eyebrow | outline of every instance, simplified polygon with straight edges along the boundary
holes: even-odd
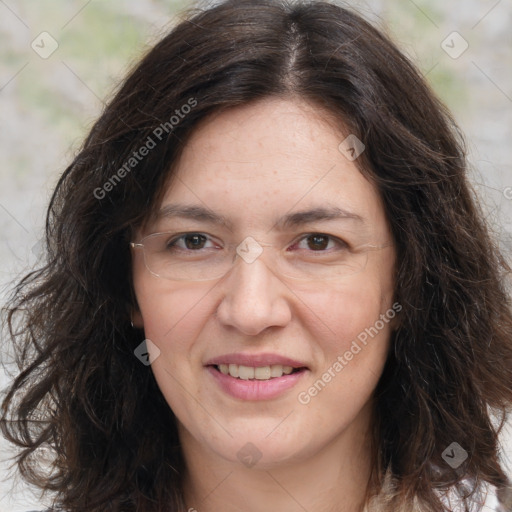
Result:
[[[329,205],[295,212],[283,216],[275,222],[274,227],[278,230],[284,230],[293,227],[301,226],[309,223],[323,221],[338,220],[342,219],[355,221],[364,225],[365,221],[364,218],[357,214],[336,206]],[[169,204],[162,207],[157,214],[157,219],[175,217],[179,217],[219,225],[223,225],[230,229],[232,228],[232,223],[224,216],[199,205]]]

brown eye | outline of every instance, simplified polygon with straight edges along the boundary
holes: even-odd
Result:
[[[308,247],[314,250],[325,250],[328,245],[329,241],[329,237],[325,235],[315,234],[307,237],[308,242],[309,240]]]
[[[200,233],[187,233],[169,240],[166,245],[167,249],[175,249],[188,250],[192,251],[199,250],[204,248],[204,244],[208,241],[208,237]]]
[[[207,238],[203,235],[197,234],[193,234],[191,235],[186,235],[182,238],[185,240],[185,244],[188,250],[189,249],[193,249],[202,248],[203,245]]]
[[[330,235],[319,233],[312,233],[305,236],[297,242],[298,249],[303,249],[310,252],[333,252],[329,249],[339,249],[344,249],[348,247],[346,243],[339,239]]]

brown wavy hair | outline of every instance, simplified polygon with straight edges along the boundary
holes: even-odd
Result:
[[[23,477],[54,497],[54,507],[72,512],[166,512],[183,510],[181,478],[184,467],[174,414],[164,399],[149,367],[143,366],[133,353],[144,337],[143,332],[130,326],[130,310],[136,306],[131,279],[130,234],[152,214],[189,136],[209,114],[270,97],[307,100],[365,143],[366,151],[356,160],[361,172],[378,187],[397,247],[396,299],[402,306],[400,325],[392,337],[388,359],[375,393],[374,466],[368,486],[368,506],[382,496],[378,510],[447,510],[439,496],[453,486],[469,495],[484,482],[498,487],[503,502],[510,500],[509,483],[500,462],[498,436],[512,404],[512,328],[511,299],[505,285],[511,271],[491,235],[468,181],[464,142],[454,121],[415,68],[385,35],[348,8],[325,2],[294,2],[262,0],[228,0],[205,10],[191,10],[130,72],[88,135],[79,153],[62,175],[51,198],[46,221],[47,260],[13,287],[12,295],[4,310],[4,324],[15,349],[20,372],[6,391],[2,406],[1,426],[4,436],[20,448],[16,461]],[[455,441],[468,452],[468,459],[455,470],[442,459],[443,451]],[[120,172],[150,136],[157,144],[147,155]],[[38,462],[42,450],[51,455],[46,466]]]

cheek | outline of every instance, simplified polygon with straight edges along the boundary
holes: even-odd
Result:
[[[388,354],[391,331],[391,320],[396,315],[392,307],[392,293],[385,293],[375,280],[374,285],[346,286],[346,288],[319,295],[318,310],[323,323],[329,327],[329,331],[318,332],[319,363],[314,378],[301,390],[298,399],[301,404],[306,404],[315,420],[331,423],[334,428],[341,428],[353,420],[369,400],[378,382]]]
[[[159,354],[152,364],[151,368],[160,389],[169,405],[175,413],[184,418],[189,415],[189,395],[199,396],[199,390],[196,379],[197,373],[191,369],[196,368],[201,355],[194,343],[199,336],[211,312],[207,310],[207,292],[204,286],[200,289],[189,284],[185,286],[149,278],[136,284],[137,297],[144,324],[144,335],[158,347]],[[183,393],[183,389],[187,389],[187,393]]]
[[[395,315],[392,302],[393,296],[391,283],[383,283],[377,279],[360,279],[357,284],[348,285],[325,295],[322,309],[325,322],[330,328],[328,335],[324,337],[321,348],[323,364],[321,370],[321,380],[328,382],[329,391],[323,394],[323,399],[335,408],[342,403],[347,413],[353,409],[353,413],[366,402],[378,382],[387,357],[392,327],[392,320]]]
[[[314,304],[313,311],[319,318],[319,325],[324,327],[325,332],[323,349],[330,353],[334,352],[339,353],[348,349],[352,341],[358,337],[364,338],[364,333],[378,322],[377,329],[388,333],[389,329],[389,319],[383,326],[380,321],[381,315],[385,315],[392,305],[392,286],[383,287],[378,280],[365,279],[360,282],[346,283],[336,288],[318,293],[315,297],[311,297],[310,304]]]
[[[145,336],[156,344],[163,353],[186,350],[188,341],[195,338],[201,329],[209,313],[206,309],[208,289],[202,288],[188,284],[185,286],[151,277],[135,281],[135,290],[144,326]]]

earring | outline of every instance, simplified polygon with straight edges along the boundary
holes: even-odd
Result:
[[[130,319],[131,327],[134,328],[134,326],[132,312],[130,312]]]

